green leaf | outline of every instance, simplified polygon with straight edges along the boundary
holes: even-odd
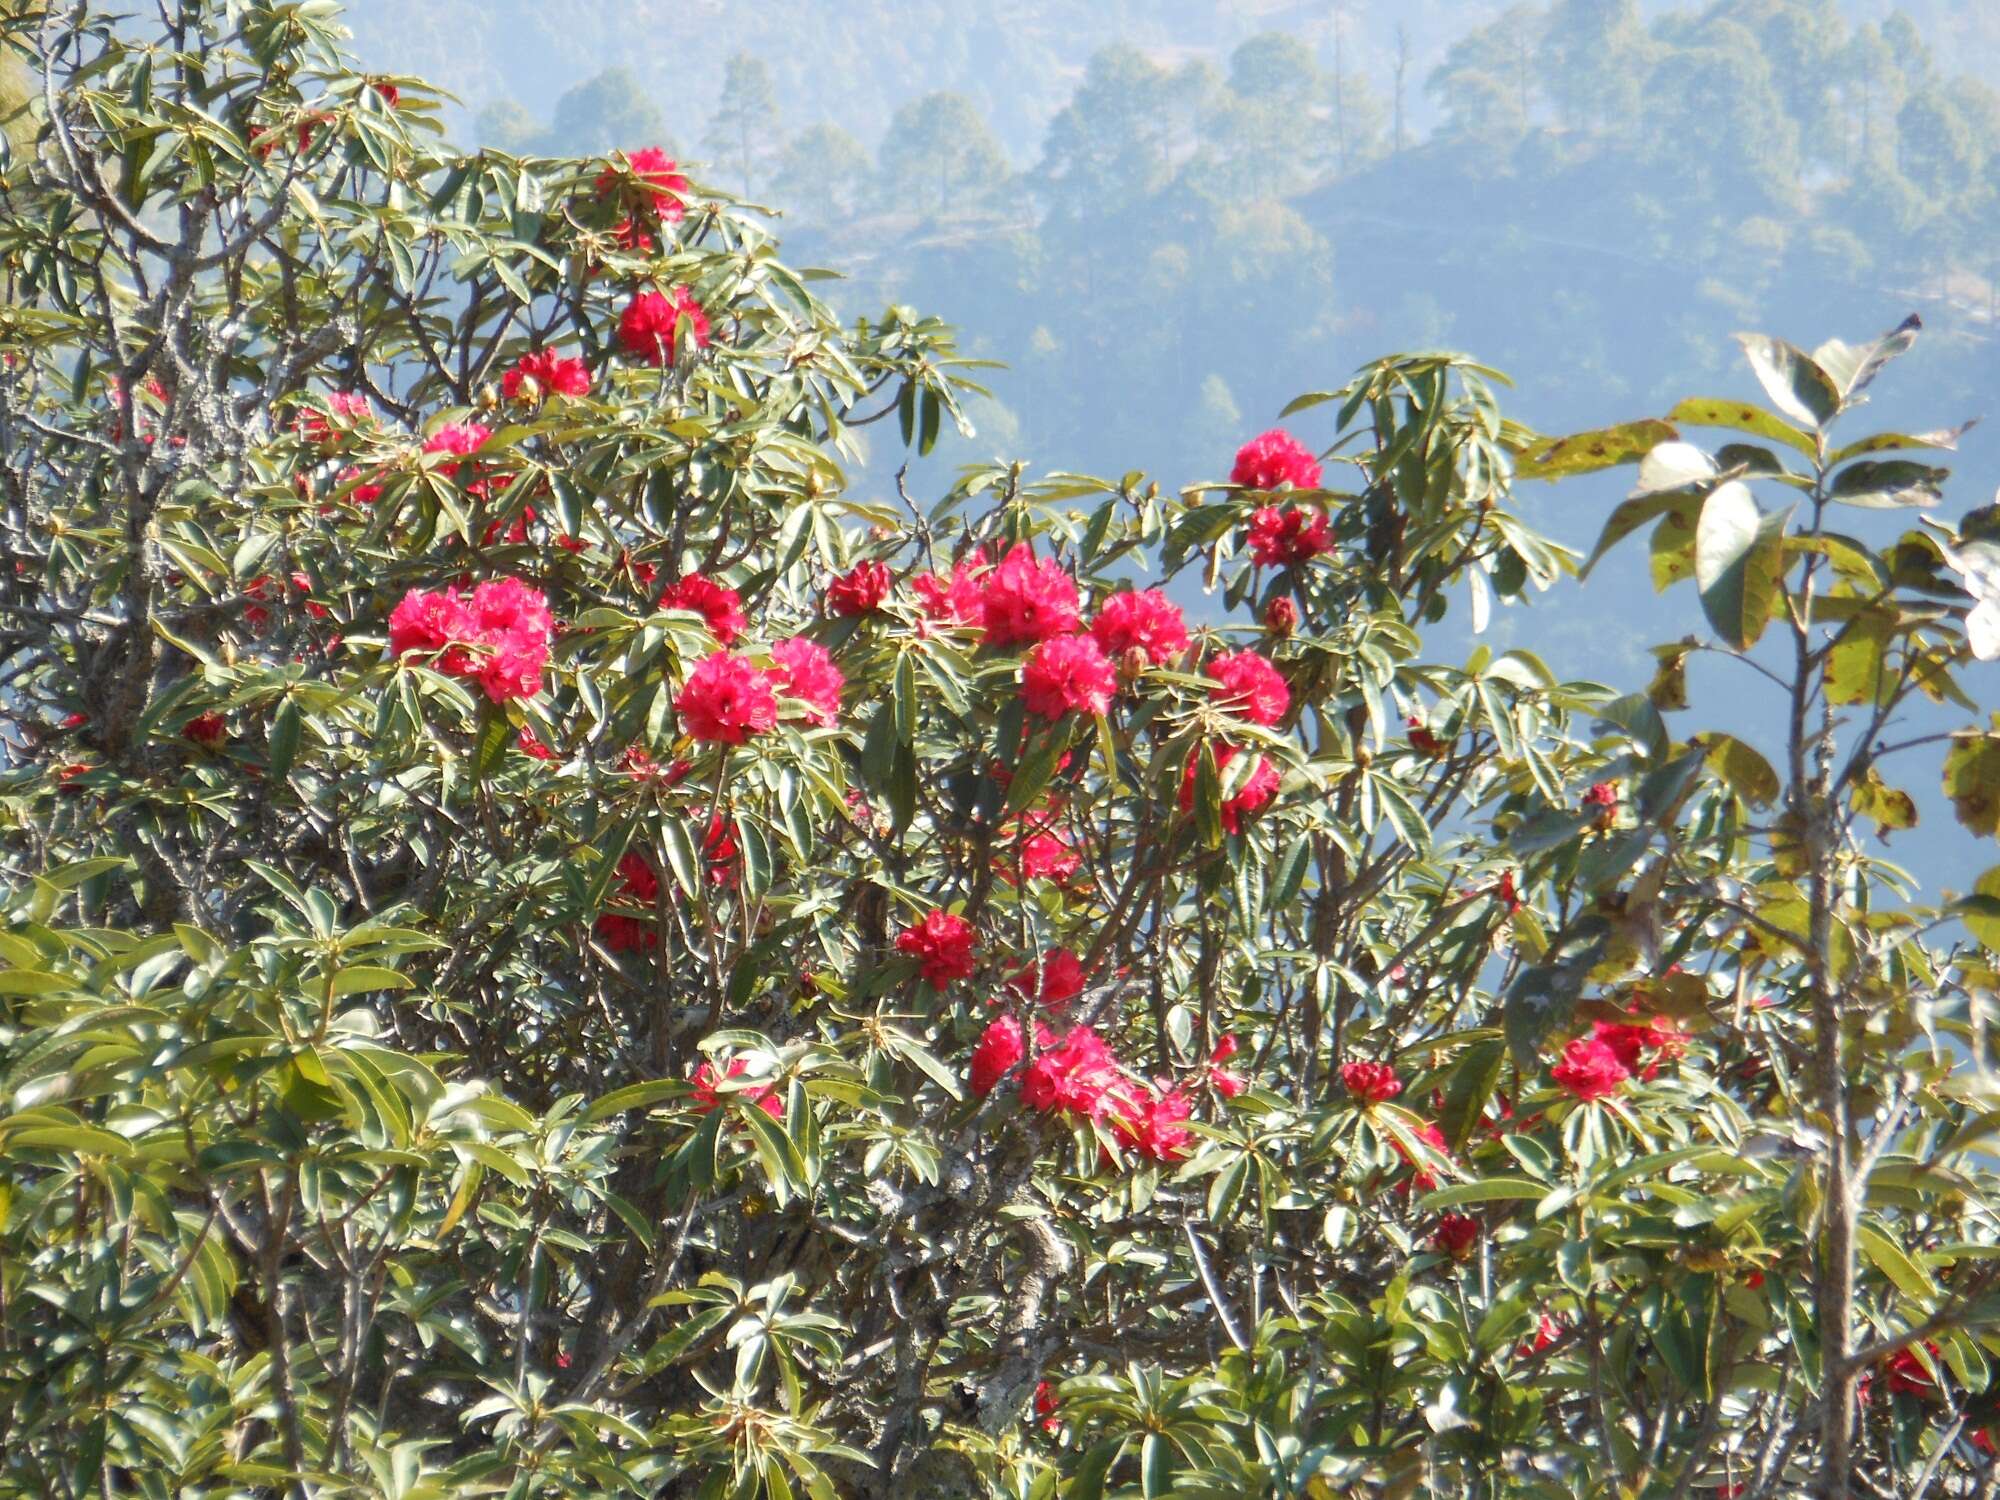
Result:
[[[281,702],[271,728],[268,744],[267,778],[272,785],[282,784],[288,776],[300,743],[302,728],[301,714],[297,698],[288,695]]]
[[[1980,876],[1974,887],[1974,894],[1958,902],[1954,909],[1977,940],[1989,950],[2000,952],[2000,866],[1995,866]]]
[[[1758,334],[1737,334],[1737,338],[1760,384],[1779,411],[1793,420],[1823,429],[1840,411],[1843,397],[1833,381],[1807,354],[1782,340]]]
[[[1568,944],[1556,962],[1523,969],[1504,997],[1504,1025],[1509,1047],[1517,1068],[1525,1073],[1539,1070],[1541,1044],[1551,1033],[1568,1024],[1590,972],[1601,955],[1604,941],[1600,938]]]
[[[1614,508],[1578,575],[1580,581],[1585,580],[1605,554],[1626,536],[1655,518],[1672,512],[1691,523],[1699,503],[1691,496],[1680,493],[1665,493],[1627,499]]]
[[[1857,1239],[1864,1256],[1903,1294],[1928,1307],[1937,1297],[1938,1289],[1931,1277],[1898,1245],[1883,1231],[1871,1224],[1863,1223],[1857,1227]]]
[[[1904,460],[1852,462],[1834,476],[1829,492],[1834,501],[1862,508],[1885,509],[1934,506],[1942,499],[1942,484],[1951,470]]]
[[[1746,432],[1785,444],[1811,458],[1818,459],[1817,445],[1811,436],[1767,411],[1753,404],[1720,398],[1690,398],[1677,404],[1668,414],[1668,421],[1706,427],[1719,427]]]
[[[335,999],[358,993],[369,993],[387,990],[400,991],[414,988],[414,981],[400,971],[378,966],[358,965],[340,969],[334,976],[330,989],[331,996]]]
[[[1863,392],[1887,363],[1912,347],[1922,326],[1920,318],[1914,312],[1887,334],[1868,344],[1853,347],[1838,339],[1827,341],[1813,352],[1812,360],[1828,376],[1845,404]]]
[[[1737,480],[1720,485],[1704,502],[1695,531],[1695,575],[1705,615],[1725,642],[1740,650],[1749,648],[1761,636],[1772,615],[1784,561],[1782,540],[1792,509],[1763,514],[1747,487]]]
[[[1943,788],[1961,825],[1983,836],[2000,836],[2000,734],[1971,732],[1953,735],[1943,766]]]
[[[1502,1201],[1540,1201],[1548,1192],[1547,1185],[1523,1178],[1500,1178],[1483,1179],[1452,1185],[1422,1196],[1417,1205],[1419,1212],[1427,1214],[1468,1204]]]
[[[483,783],[505,760],[509,747],[518,735],[508,718],[488,703],[481,706],[481,722],[475,760],[474,777],[475,783]]]
[[[1708,768],[1748,803],[1759,807],[1767,805],[1778,795],[1780,784],[1777,773],[1762,754],[1744,742],[1728,734],[1709,732],[1699,736],[1697,742],[1705,749]]]
[[[1678,431],[1668,422],[1650,418],[1565,437],[1536,439],[1518,452],[1515,458],[1516,478],[1556,480],[1595,472],[1627,463],[1637,463],[1660,444],[1678,438]]]
[[[1507,1055],[1505,1040],[1495,1038],[1470,1045],[1456,1062],[1445,1090],[1445,1102],[1439,1117],[1440,1128],[1453,1149],[1461,1148],[1477,1127],[1486,1105],[1497,1089]]]

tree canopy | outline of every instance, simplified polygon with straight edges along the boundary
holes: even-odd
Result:
[[[2000,646],[2000,523],[1989,506],[1938,519],[1961,427],[1870,430],[1865,401],[1909,370],[1917,319],[1861,343],[1740,340],[1758,401],[1689,395],[1621,425],[1549,436],[1508,416],[1499,372],[1456,353],[1380,355],[1249,433],[1227,381],[1199,390],[1213,477],[1183,486],[1002,462],[862,484],[871,447],[921,460],[985,398],[950,327],[903,304],[843,320],[785,260],[768,220],[645,139],[582,157],[448,146],[429,87],[350,65],[331,6],[180,0],[151,24],[76,10],[0,20],[0,37],[35,78],[0,176],[0,666],[10,724],[0,814],[0,1495],[82,1496],[1215,1497],[1990,1494],[2000,1313],[1989,1027],[2000,869],[1964,897],[1930,897],[1872,841],[1911,822],[1922,776],[1979,839],[2000,837],[2000,733],[1972,693]],[[1439,653],[1437,626],[1573,585],[1642,532],[1652,577],[1685,609],[1647,684],[1564,680],[1528,649]],[[908,122],[910,193],[975,196],[1007,186],[938,95]],[[1314,230],[1287,204],[1259,199],[1216,217],[1250,287],[1300,275]],[[1529,524],[1528,486],[1630,480],[1584,557]],[[1273,357],[1294,306],[1237,292],[1213,301]],[[1783,732],[1745,727],[1763,694]],[[1736,674],[1705,695],[1690,663]]]

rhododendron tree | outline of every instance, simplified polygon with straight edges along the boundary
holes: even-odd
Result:
[[[2000,739],[1973,704],[1999,555],[1990,513],[1883,537],[1865,523],[1940,498],[1952,433],[1852,433],[1853,408],[1916,331],[1859,346],[1746,341],[1761,400],[1703,398],[1613,430],[1542,439],[1502,415],[1492,372],[1452,355],[1389,356],[1298,402],[1215,483],[977,465],[896,507],[856,470],[933,444],[972,386],[947,329],[904,308],[844,326],[784,262],[767,222],[646,141],[590,162],[453,152],[424,85],[353,72],[329,7],[179,1],[158,22],[43,10],[0,23],[36,88],[37,149],[0,162],[1,655],[9,697],[0,985],[0,1495],[835,1497],[1990,1494],[1996,1252],[1989,1011],[2000,880],[1926,903],[1869,842],[1915,816],[1892,775],[1929,754],[1967,827],[2000,833]],[[1525,649],[1427,656],[1421,631],[1461,605],[1474,625],[1589,566],[1520,519],[1518,483],[1599,484],[1636,464],[1596,552],[1650,526],[1656,579],[1698,596],[1651,684],[1562,682]],[[1771,688],[1778,713],[1697,707],[1696,656]],[[1920,698],[1972,727],[1900,727]]]

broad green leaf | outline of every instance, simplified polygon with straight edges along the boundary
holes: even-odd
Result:
[[[1792,509],[1763,514],[1751,493],[1739,480],[1720,485],[1704,502],[1695,529],[1695,576],[1705,614],[1723,640],[1739,650],[1753,645],[1769,622],[1777,598],[1784,555],[1781,543]]]

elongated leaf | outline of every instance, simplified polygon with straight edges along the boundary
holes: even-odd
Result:
[[[1515,456],[1515,471],[1517,478],[1555,480],[1594,472],[1624,464],[1637,463],[1661,444],[1678,438],[1678,431],[1666,421],[1650,418],[1565,437],[1535,439]]]
[[[1782,538],[1792,510],[1764,514],[1741,481],[1732,481],[1717,488],[1704,503],[1695,530],[1695,576],[1705,614],[1719,635],[1736,649],[1746,649],[1759,638],[1770,619],[1783,560]]]
[[[1759,334],[1737,334],[1752,370],[1773,404],[1786,416],[1815,428],[1822,428],[1839,412],[1843,397],[1834,382],[1807,354],[1782,340]]]
[[[1817,457],[1817,446],[1810,435],[1755,404],[1722,398],[1700,397],[1681,401],[1667,414],[1670,422],[1743,431],[1786,444],[1809,457]]]

